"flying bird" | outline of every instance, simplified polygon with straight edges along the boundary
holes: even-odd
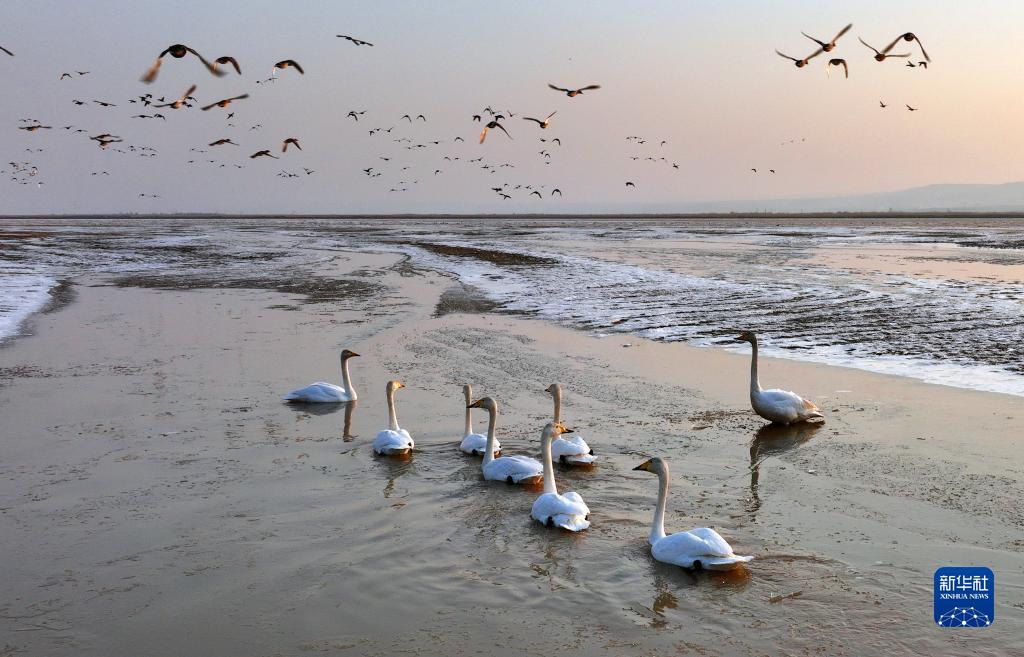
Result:
[[[368,45],[366,46],[371,46],[375,45],[369,42],[352,37],[351,36],[338,34],[337,37],[345,39],[351,42],[357,46]]]
[[[240,67],[237,61],[234,57],[228,56],[218,57],[215,61],[215,69],[217,64],[231,64],[236,71],[237,74],[241,75]]]
[[[238,144],[234,142],[229,138],[222,138],[208,144],[208,146],[215,146],[228,144],[237,146]]]
[[[271,154],[269,150],[261,150],[249,156],[251,160],[259,157],[264,156],[270,157],[274,159],[280,159]]]
[[[241,95],[221,100],[201,108],[203,111],[207,111],[215,107],[219,107],[223,108],[231,104],[234,100],[245,99],[249,97],[249,94],[243,94]]]
[[[780,56],[794,62],[797,68],[801,68],[807,65],[811,59],[822,53],[824,49],[820,48],[803,59],[798,59],[785,54],[776,49],[775,52]]]
[[[286,152],[289,144],[293,145],[300,150],[302,149],[297,138],[293,138],[289,137],[282,142],[282,147],[281,151]]]
[[[583,94],[584,91],[600,89],[600,85],[590,85],[576,89],[570,89],[558,87],[550,83],[548,85],[551,89],[566,93],[567,97],[574,97]]]
[[[883,101],[879,101],[880,108],[886,108],[887,106]]]
[[[14,56],[14,53],[7,49],[7,48],[0,46],[0,51],[2,51],[8,55],[12,57]]]
[[[825,67],[827,74],[831,75],[830,74],[831,66],[842,66],[844,70],[844,77],[848,79],[848,66],[846,60],[841,58],[833,58],[828,60]]]
[[[907,104],[906,106],[909,111],[914,112],[912,111],[917,111],[918,108],[914,108]]]
[[[836,47],[836,41],[852,28],[852,23],[844,27],[830,42],[823,42],[803,32],[801,32],[804,36],[818,44],[824,52],[830,52]]]
[[[206,67],[209,72],[218,77],[225,75],[225,73],[219,70],[211,63],[203,57],[195,50],[182,44],[173,44],[160,53],[153,64],[142,77],[141,81],[148,84],[153,82],[156,78],[160,68],[164,56],[168,54],[177,59],[181,59],[190,53],[196,56]]]
[[[542,120],[530,117],[523,117],[523,119],[529,121],[533,121],[537,123],[541,129],[547,129],[550,123],[550,119],[558,112],[553,110],[542,122]]]
[[[914,33],[908,32],[899,36],[882,51],[883,53],[887,53],[895,47],[901,39],[907,42],[916,42],[920,49],[922,54],[927,62],[931,61],[920,40]]]
[[[860,36],[858,40],[864,45],[875,52],[874,59],[879,62],[883,62],[886,58],[898,58],[909,57],[911,53],[901,54],[888,54],[888,48],[884,51],[880,51],[864,41]],[[889,46],[889,50],[895,43],[895,42]]]
[[[554,188],[551,192],[551,196],[552,196],[557,192],[560,197],[564,196],[563,195],[561,190],[557,188]]]
[[[52,129],[52,126],[48,126],[37,124],[36,125],[24,126],[20,126],[18,129],[24,130],[30,132],[35,132],[41,129]]]
[[[300,65],[296,61],[289,59],[277,62],[272,69],[272,76],[276,75],[276,70],[281,69],[285,69],[290,67],[294,67],[299,73],[304,75],[304,71]]]
[[[197,86],[193,84],[179,99],[169,103],[154,105],[154,107],[170,107],[173,109],[178,109],[187,104],[187,100],[191,98],[192,93],[196,90]]]
[[[497,128],[502,130],[510,139],[512,139],[510,135],[504,127],[496,120],[492,120],[484,127],[480,134],[479,141],[480,144],[484,143],[489,129]]]
[[[627,181],[625,184],[626,187],[636,187],[634,183],[630,181]]]

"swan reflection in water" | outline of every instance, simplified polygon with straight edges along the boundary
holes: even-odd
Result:
[[[350,442],[357,436],[351,433],[352,422],[354,411],[358,403],[358,400],[353,400],[345,403],[345,413],[343,433],[343,442]]]
[[[800,422],[788,425],[784,425],[772,423],[763,426],[755,432],[754,437],[750,444],[750,470],[751,476],[750,489],[751,493],[748,510],[754,517],[762,504],[759,495],[759,467],[762,462],[773,455],[778,455],[793,449],[810,440],[817,431],[824,425],[820,422]]]

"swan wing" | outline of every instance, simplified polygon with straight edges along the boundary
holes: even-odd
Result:
[[[698,528],[693,530],[681,532],[664,537],[653,544],[651,549],[653,557],[660,561],[690,568],[698,561],[705,567],[723,566],[751,560],[752,557],[735,555],[730,545],[715,530],[708,528]]]
[[[514,455],[496,458],[483,466],[483,472],[485,479],[506,481],[510,476],[514,482],[518,483],[524,479],[543,475],[543,465],[535,459],[523,456]]]
[[[576,434],[569,436],[562,436],[552,441],[552,458],[555,460],[562,460],[570,462],[583,463],[591,463],[596,461],[596,456],[593,455],[590,447],[582,437]]]
[[[347,392],[343,387],[331,383],[323,382],[316,382],[305,387],[291,392],[284,396],[282,400],[295,402],[318,403],[345,402],[350,401],[355,397],[350,397]]]
[[[472,433],[466,435],[460,444],[460,450],[468,454],[473,454],[475,452],[482,455],[486,449],[487,437],[481,434]],[[495,439],[494,446],[494,453],[499,452],[501,448],[499,440]]]
[[[396,431],[388,430],[382,430],[377,435],[373,443],[373,449],[375,453],[382,454],[397,450],[407,450],[414,448],[414,443],[407,431],[403,430]]]
[[[547,525],[550,518],[551,524],[573,531],[580,531],[589,527],[590,523],[587,519],[589,509],[578,494],[572,492],[565,495],[560,495],[556,493],[546,493],[538,497],[532,506],[531,516],[540,523]]]

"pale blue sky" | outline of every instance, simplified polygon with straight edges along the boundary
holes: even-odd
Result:
[[[209,2],[6,2],[0,10],[0,44],[16,52],[15,59],[0,55],[6,94],[0,102],[1,160],[33,163],[45,187],[0,181],[0,212],[338,212],[633,211],[692,201],[772,198],[872,192],[940,182],[1000,182],[1023,179],[1020,77],[1015,53],[1024,6],[1010,2],[509,2]],[[148,86],[137,81],[156,54],[175,41],[191,45],[209,58],[227,54],[238,57],[245,75],[213,78],[193,59],[167,59],[156,82]],[[168,121],[131,119],[154,110],[126,102],[142,92],[175,97],[193,82],[200,105],[248,91],[253,96],[225,110],[162,110]],[[849,21],[855,25],[832,54],[849,60],[851,79],[825,75],[822,56],[800,71],[772,53],[808,54],[813,46],[799,31],[828,37]],[[906,68],[900,60],[876,64],[856,36],[880,47],[908,29],[921,36],[935,61],[928,70]],[[58,129],[33,133],[15,130],[23,117],[123,136],[127,143],[158,148],[155,159],[100,150],[82,135]],[[533,117],[559,110],[547,132],[517,117],[504,122],[515,141],[493,133],[481,147],[471,115],[488,105]],[[522,191],[506,202],[489,190],[503,182],[562,188],[564,199],[527,197]],[[298,136],[304,149],[279,161],[246,157],[266,147],[276,152],[285,136]],[[283,58],[296,58],[308,74],[283,71],[274,85],[255,85]],[[546,88],[548,82],[567,85],[603,84],[602,89],[571,100]],[[391,139],[401,136],[443,144],[409,152]],[[199,155],[188,151],[221,137],[240,142]],[[484,163],[516,165],[492,174],[465,160],[483,156]],[[72,105],[73,99],[115,101],[117,108]],[[359,48],[335,37],[348,33],[376,44]],[[88,76],[58,82],[61,71],[91,70]],[[428,124],[399,121],[404,113],[427,115]],[[776,176],[750,174],[749,167],[776,168]],[[344,116],[351,109],[368,111],[358,124]],[[394,127],[392,134],[367,135],[369,127]],[[650,155],[681,165],[632,161]],[[633,133],[649,140],[642,147],[624,141]],[[370,165],[384,174],[371,180],[360,171]],[[562,147],[539,143],[541,137],[560,137]],[[301,178],[277,179],[280,170],[301,173]],[[224,116],[233,109],[235,128],[227,128]],[[160,199],[138,199],[138,193],[160,194]],[[538,153],[548,146],[551,165]]]

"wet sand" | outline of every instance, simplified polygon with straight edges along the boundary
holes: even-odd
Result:
[[[762,382],[795,389],[818,402],[829,418],[823,426],[769,429],[748,409],[745,355],[617,336],[600,339],[542,322],[480,312],[471,292],[438,274],[417,271],[399,254],[339,256],[331,275],[360,278],[378,287],[349,300],[341,288],[318,300],[298,289],[188,289],[187,283],[138,285],[101,278],[76,280],[74,303],[33,320],[32,334],[0,350],[0,544],[6,566],[0,575],[0,655],[395,655],[870,654],[1014,654],[1024,652],[1023,409],[1017,397],[937,386],[855,370],[773,359],[762,362]],[[543,529],[528,517],[534,493],[480,479],[478,462],[456,451],[462,428],[461,383],[500,402],[499,434],[507,453],[538,453],[540,428],[552,409],[543,387],[558,380],[567,392],[562,416],[584,435],[601,459],[592,471],[558,470],[560,490],[578,490],[592,509],[592,528],[581,536]],[[754,562],[733,574],[690,574],[652,561],[646,543],[657,487],[656,478],[630,469],[648,455],[666,456],[673,471],[667,530],[713,525]],[[984,630],[957,632],[936,628],[932,620],[932,572],[943,565],[988,565],[997,576],[996,624]],[[345,432],[345,408],[294,408],[279,402],[281,394],[312,381],[338,379],[337,352],[344,346],[363,354],[351,367],[360,398]],[[383,385],[396,375],[409,387],[398,393],[398,416],[419,447],[410,460],[374,459],[369,443],[386,422]]]

